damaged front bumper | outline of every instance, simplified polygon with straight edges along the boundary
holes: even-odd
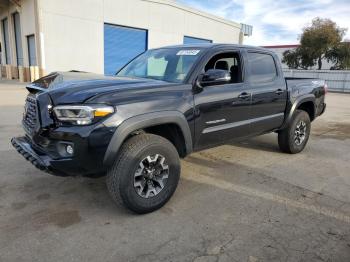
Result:
[[[11,142],[14,148],[27,160],[37,168],[42,171],[45,171],[51,174],[57,175],[61,174],[57,172],[53,172],[56,171],[52,165],[53,159],[48,156],[49,155],[42,154],[34,149],[31,144],[29,139],[28,138],[24,136],[25,137],[15,137],[11,139]],[[62,174],[63,177],[66,174]]]
[[[24,158],[30,162],[36,167],[41,170],[45,171],[49,170],[50,164],[49,165],[50,160],[49,157],[45,156],[41,156],[41,157],[34,151],[28,141],[25,137],[15,137],[11,139],[11,142],[14,147]]]

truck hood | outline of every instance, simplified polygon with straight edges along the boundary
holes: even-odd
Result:
[[[142,89],[168,86],[173,84],[167,82],[151,79],[135,78],[123,77],[107,76],[90,73],[80,72],[54,72],[31,83],[27,88],[30,92],[35,92],[42,91],[48,93],[52,101],[53,105],[82,103],[91,98],[97,95],[100,95],[108,93],[114,93],[122,90],[126,91],[129,89]]]

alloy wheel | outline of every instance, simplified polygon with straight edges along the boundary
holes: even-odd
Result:
[[[294,132],[294,140],[295,144],[299,146],[300,145],[303,143],[306,137],[306,132],[307,126],[305,122],[304,121],[300,121],[297,125]]]
[[[145,157],[139,164],[137,169],[134,175],[134,187],[138,195],[144,198],[148,198],[153,197],[159,194],[163,189],[166,183],[169,176],[169,167],[166,163],[165,157],[159,154],[154,155]]]

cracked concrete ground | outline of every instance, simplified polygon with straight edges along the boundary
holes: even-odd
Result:
[[[230,144],[193,154],[182,161],[182,175],[178,188],[170,202],[158,211],[147,215],[135,215],[114,205],[107,194],[104,179],[68,178],[53,177],[37,170],[10,147],[9,141],[12,136],[22,134],[20,122],[25,92],[22,85],[1,82],[0,88],[0,261],[202,261],[350,261],[350,95],[332,93],[327,95],[328,111],[313,123],[312,135],[305,151],[297,155],[288,155],[279,152],[275,134],[264,135],[244,142]]]

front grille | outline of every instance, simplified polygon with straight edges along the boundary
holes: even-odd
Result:
[[[31,95],[28,95],[26,99],[26,100],[23,117],[23,121],[22,121],[24,129],[28,132],[31,133],[33,132],[37,124],[37,106],[35,97]]]

